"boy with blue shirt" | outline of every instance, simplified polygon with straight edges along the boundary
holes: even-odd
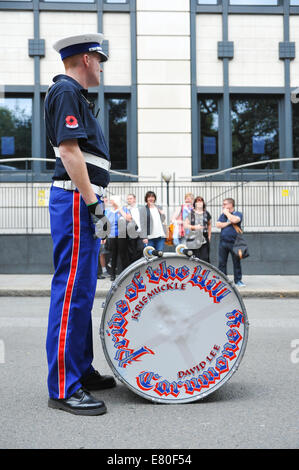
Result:
[[[223,211],[216,224],[216,227],[221,229],[219,247],[219,269],[225,274],[227,274],[227,262],[229,253],[231,254],[233,263],[234,279],[235,286],[242,287],[246,285],[242,281],[242,275],[240,258],[235,255],[233,251],[233,247],[237,233],[233,225],[234,224],[240,227],[243,217],[242,213],[238,211],[235,211],[235,201],[231,198],[223,199]]]

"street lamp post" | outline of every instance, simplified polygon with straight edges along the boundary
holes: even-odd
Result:
[[[171,179],[171,174],[167,172],[161,174],[161,175],[163,179],[166,183],[167,187],[167,223],[169,223],[169,183]]]

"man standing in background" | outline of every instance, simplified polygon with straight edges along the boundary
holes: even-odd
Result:
[[[245,285],[242,281],[241,259],[233,253],[233,247],[237,234],[233,224],[235,224],[240,227],[244,215],[241,212],[235,211],[235,201],[231,198],[223,199],[223,211],[216,224],[217,228],[221,229],[219,247],[219,269],[225,274],[227,274],[227,262],[229,253],[231,254],[233,263],[234,281],[235,285],[239,287],[244,287]]]

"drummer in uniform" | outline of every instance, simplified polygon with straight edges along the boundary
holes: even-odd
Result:
[[[86,34],[61,39],[54,44],[54,49],[59,52],[65,68],[65,73],[54,77],[53,82],[48,91],[45,102],[45,118],[47,135],[55,151],[56,161],[50,196],[49,208],[53,246],[54,273],[51,289],[51,297],[46,345],[48,362],[48,370],[49,407],[81,415],[98,415],[107,412],[104,402],[92,396],[89,390],[99,390],[116,386],[113,376],[100,375],[93,367],[92,321],[91,314],[97,283],[97,267],[101,240],[99,236],[104,233],[104,191],[109,182],[110,157],[102,130],[93,112],[93,106],[88,99],[87,88],[99,86],[102,63],[109,59],[102,49],[103,34]]]

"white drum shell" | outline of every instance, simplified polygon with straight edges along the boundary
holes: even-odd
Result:
[[[105,302],[100,331],[103,348],[107,361],[117,378],[134,392],[151,401],[173,404],[184,403],[199,400],[221,387],[233,374],[237,369],[245,352],[248,336],[248,321],[246,311],[241,296],[226,276],[213,266],[200,260],[166,252],[162,258],[140,259],[123,271],[111,288]]]

